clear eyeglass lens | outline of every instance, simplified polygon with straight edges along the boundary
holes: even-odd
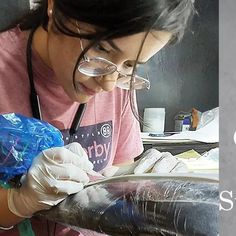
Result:
[[[130,88],[133,89],[137,90],[146,89],[150,89],[150,82],[146,79],[137,75],[134,76],[131,86],[130,85],[132,78],[131,74],[126,76],[120,76],[118,80],[117,81],[116,86],[122,89],[129,90]]]
[[[91,77],[102,76],[114,73],[116,70],[117,72],[117,66],[111,62],[110,62],[103,58],[91,58],[83,61],[78,65],[78,69],[81,73]],[[116,87],[127,90],[132,89],[138,90],[143,89],[148,89],[150,88],[150,84],[149,80],[146,79],[137,75],[134,76],[131,86],[130,85],[131,79],[132,81],[132,76],[130,75],[124,75],[120,74],[118,79],[116,83]]]
[[[104,59],[100,58],[94,58],[86,60],[85,60],[78,65],[78,70],[85,75],[93,77],[106,75],[114,73],[117,69],[116,65],[115,65],[108,61]]]

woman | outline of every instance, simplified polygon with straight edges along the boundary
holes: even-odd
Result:
[[[143,149],[140,137],[139,124],[136,118],[136,111],[135,90],[149,88],[149,83],[146,79],[136,75],[136,66],[146,62],[168,43],[172,43],[181,39],[188,20],[193,12],[193,0],[132,0],[128,1],[114,0],[85,1],[81,0],[44,0],[39,3],[37,8],[21,22],[10,29],[0,34],[0,114],[13,112],[45,120],[61,130],[66,144],[72,143],[62,148],[54,148],[46,150],[35,159],[28,173],[22,180],[22,187],[18,189],[0,189],[0,203],[2,207],[0,215],[0,223],[3,235],[17,235],[15,227],[6,231],[6,229],[20,222],[25,218],[30,218],[36,212],[43,209],[47,209],[63,200],[67,195],[79,191],[89,179],[88,175],[92,169],[100,172],[112,165],[124,165],[132,162],[136,156],[140,155]],[[35,219],[33,227],[37,235],[44,235],[51,230],[51,226],[43,223],[40,219]],[[56,235],[72,235],[73,231],[57,226],[54,230]]]

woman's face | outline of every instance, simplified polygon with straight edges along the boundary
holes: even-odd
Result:
[[[77,60],[81,52],[81,42],[84,48],[88,45],[89,41],[88,40],[71,37],[60,33],[56,33],[52,29],[50,21],[49,22],[48,32],[42,30],[36,31],[36,34],[46,34],[40,38],[45,38],[45,46],[40,48],[44,48],[43,57],[46,62],[53,70],[55,74],[57,82],[62,86],[69,97],[74,101],[81,103],[86,103],[97,93],[104,91],[111,91],[116,85],[118,74],[117,72],[106,76],[92,77],[85,75],[76,70],[75,79],[77,90],[74,89],[73,82],[73,71]],[[95,57],[101,57],[106,59],[117,65],[117,70],[126,74],[130,74],[138,53],[141,44],[144,38],[145,33],[139,33],[133,35],[119,38],[109,41],[102,41],[97,45],[89,49],[86,55],[90,58]],[[170,32],[156,31],[148,34],[139,57],[139,63],[145,63],[163,47],[167,44],[171,36]],[[93,26],[79,22],[78,26],[81,33],[90,33],[95,32],[95,28]],[[35,48],[39,47],[36,42]],[[44,42],[41,39],[41,45]],[[75,30],[77,30],[74,24]],[[40,55],[40,49],[38,50]]]

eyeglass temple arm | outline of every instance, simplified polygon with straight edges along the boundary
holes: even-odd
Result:
[[[80,46],[82,53],[84,50],[84,49],[82,41],[80,37],[79,38],[80,42]],[[76,28],[79,34],[81,34],[81,30],[80,32],[78,21],[76,21]],[[88,59],[84,53],[83,57],[85,61],[89,61],[89,57]]]

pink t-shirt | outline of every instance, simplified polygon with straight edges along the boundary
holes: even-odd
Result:
[[[99,93],[89,101],[78,132],[75,136],[75,141],[79,142],[86,151],[90,160],[94,165],[94,170],[99,171],[110,165],[119,164],[130,160],[141,154],[143,148],[140,136],[140,129],[139,124],[133,115],[130,107],[128,93],[127,91],[116,88],[112,91]],[[32,117],[32,113],[29,99],[30,87],[26,66],[26,55],[27,33],[21,32],[17,27],[11,30],[0,34],[0,114],[13,112]],[[68,132],[79,104],[70,100],[62,88],[55,79],[53,71],[42,61],[37,52],[33,50],[32,60],[34,75],[34,81],[36,90],[39,96],[43,119],[61,130],[64,136],[65,144],[68,140]],[[46,226],[38,222],[38,230],[44,230]],[[37,235],[41,236],[46,234],[35,231]],[[65,233],[61,234],[57,233],[56,235],[75,235]],[[16,234],[11,234],[9,230],[5,235],[18,235]]]

